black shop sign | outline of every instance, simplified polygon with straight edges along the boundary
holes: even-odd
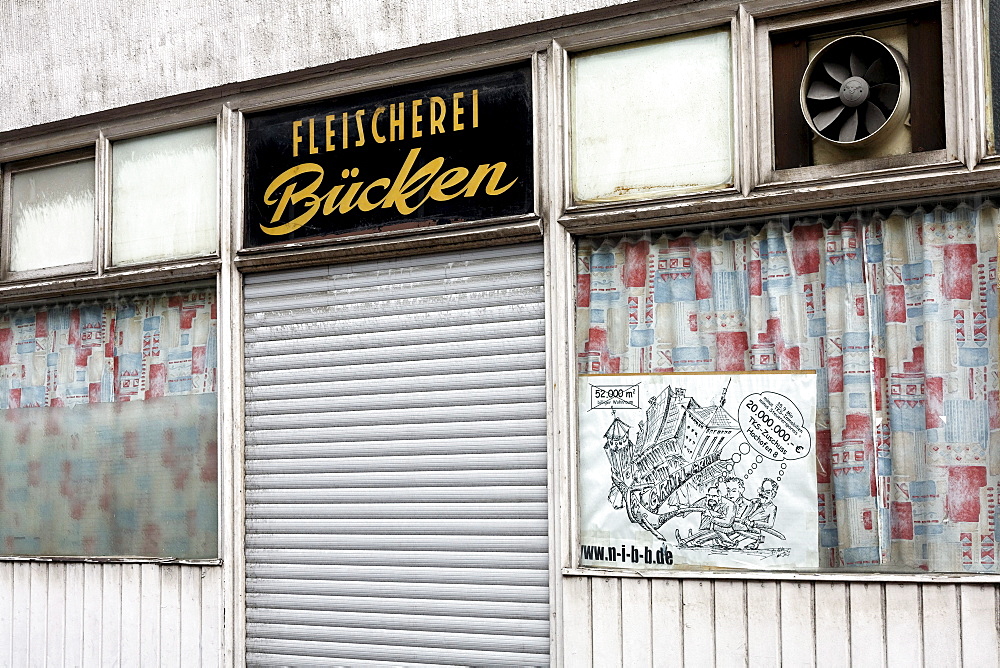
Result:
[[[530,213],[533,209],[531,70],[525,65],[339,98],[246,117],[245,246],[251,247],[303,239],[399,229]]]

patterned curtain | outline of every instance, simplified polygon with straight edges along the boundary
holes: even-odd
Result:
[[[0,311],[0,553],[7,555],[58,556],[136,556],[166,558],[213,558],[217,556],[217,325],[215,292],[207,291],[152,295]]]
[[[998,378],[997,207],[987,203],[840,216],[775,219],[744,228],[580,239],[578,247],[577,346],[579,373],[637,373],[806,369],[818,371],[817,462],[821,567],[984,572],[994,571],[995,510],[1000,462],[1000,382]]]

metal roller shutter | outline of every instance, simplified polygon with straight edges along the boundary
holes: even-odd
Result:
[[[246,452],[247,662],[253,665],[392,666],[405,665],[547,666],[549,642],[548,546],[543,271],[541,245],[528,245],[251,276],[246,279]]]

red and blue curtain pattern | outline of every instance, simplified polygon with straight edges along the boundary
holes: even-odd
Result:
[[[218,438],[216,300],[214,290],[144,295],[0,311],[0,554],[36,556],[109,556],[169,558],[215,558],[217,554],[217,442]]]
[[[998,377],[997,207],[990,201],[954,205],[816,217],[786,217],[744,227],[579,239],[578,248],[577,341],[578,371],[583,374],[816,369],[818,373],[817,461],[821,567],[994,573],[997,493],[1000,471],[1000,384]]]

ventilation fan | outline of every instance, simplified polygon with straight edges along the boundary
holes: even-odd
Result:
[[[818,52],[806,68],[800,87],[800,103],[802,112],[811,129],[821,138],[843,148],[858,148],[872,144],[889,135],[904,122],[908,114],[910,97],[908,74],[904,60],[899,52],[878,40],[862,35],[849,35],[832,41]]]

